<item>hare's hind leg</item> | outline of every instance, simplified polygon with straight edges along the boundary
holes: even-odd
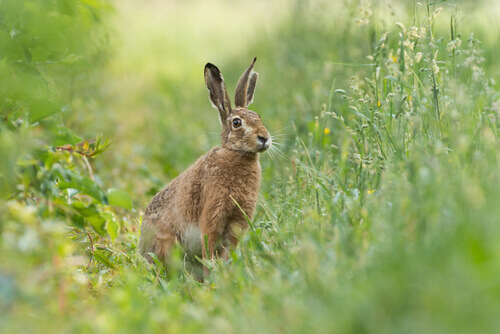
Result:
[[[144,254],[143,254],[150,263],[154,262],[149,253],[152,253],[166,266],[168,262],[171,249],[172,249],[176,242],[177,238],[175,234],[165,233],[160,234],[162,235],[156,235],[150,246]]]

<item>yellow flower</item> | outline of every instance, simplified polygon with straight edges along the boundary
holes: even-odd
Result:
[[[328,135],[330,133],[330,129],[327,127],[325,127],[324,132],[325,135]]]
[[[379,101],[378,100],[377,106],[380,107],[381,106],[381,102]]]
[[[394,64],[395,63],[397,62],[397,57],[396,56],[392,56],[392,60]]]
[[[368,189],[367,194],[371,194],[374,193],[375,190],[369,190]]]

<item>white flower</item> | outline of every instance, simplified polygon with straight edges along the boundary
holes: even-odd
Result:
[[[420,31],[419,38],[424,38],[426,35],[426,31],[425,27],[420,27]]]
[[[410,38],[418,38],[419,36],[419,31],[417,27],[413,26],[413,27],[408,28],[407,32],[407,36]]]
[[[463,42],[458,38],[455,39],[451,41],[447,44],[447,51],[451,52],[457,49],[461,46],[461,42]]]
[[[422,60],[423,53],[421,52],[417,52],[415,56],[415,61],[416,63],[420,62],[421,58]]]
[[[438,8],[431,14],[431,18],[432,20],[436,18],[440,13],[443,9],[444,8],[440,7]]]
[[[414,49],[414,44],[416,43],[412,42],[408,41],[410,40],[405,40],[403,43],[404,46],[409,49],[412,50]]]
[[[439,72],[439,66],[437,64],[435,59],[433,59],[431,65],[432,63],[432,70],[435,75],[437,75]]]

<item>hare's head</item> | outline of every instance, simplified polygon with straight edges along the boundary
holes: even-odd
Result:
[[[260,115],[253,111],[246,109],[252,103],[258,76],[253,70],[256,57],[240,78],[237,84],[235,94],[235,108],[231,108],[231,103],[226,88],[223,77],[218,68],[211,63],[207,63],[205,67],[205,79],[206,85],[210,93],[209,97],[212,104],[219,111],[222,128],[222,146],[232,150],[256,153],[265,151],[271,146],[272,140],[269,133],[262,123]]]

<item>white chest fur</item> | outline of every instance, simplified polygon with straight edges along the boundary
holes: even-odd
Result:
[[[199,227],[194,225],[191,225],[182,233],[181,242],[182,247],[186,253],[192,255],[196,255],[201,256],[202,252],[202,246],[201,231]]]

